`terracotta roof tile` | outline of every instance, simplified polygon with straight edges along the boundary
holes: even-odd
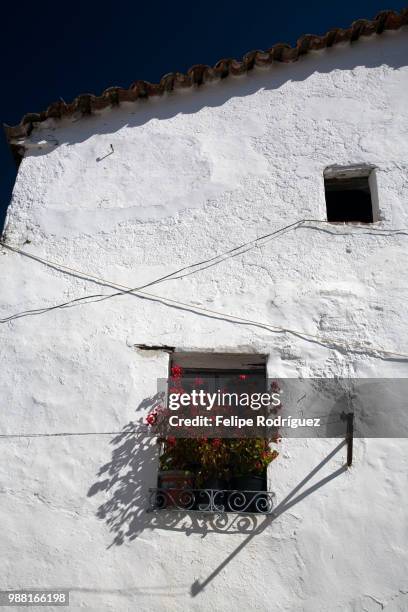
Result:
[[[163,95],[163,93],[204,84],[209,81],[223,79],[231,75],[235,76],[244,74],[256,66],[266,66],[274,62],[291,63],[312,50],[320,50],[344,42],[354,42],[362,36],[366,37],[375,34],[380,34],[386,30],[396,30],[408,24],[408,7],[399,13],[389,10],[380,12],[373,20],[358,19],[347,29],[332,29],[322,36],[307,34],[299,38],[295,47],[282,43],[277,43],[266,51],[258,50],[246,53],[241,60],[231,59],[221,59],[212,67],[202,64],[193,65],[185,74],[177,72],[165,74],[156,85],[143,80],[138,80],[131,84],[129,88],[110,87],[97,96],[90,94],[80,94],[70,104],[60,100],[52,104],[43,112],[26,114],[17,126],[4,126],[7,139],[15,155],[19,157],[17,141],[27,137],[36,125],[50,118],[58,119],[75,114],[88,115],[95,111],[118,105],[122,102]]]

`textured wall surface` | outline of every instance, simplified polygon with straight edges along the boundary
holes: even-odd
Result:
[[[277,66],[200,89],[115,109],[87,119],[51,123],[32,133],[13,194],[4,240],[28,252],[107,281],[93,281],[0,248],[1,316],[53,305],[87,295],[115,293],[109,283],[136,288],[188,264],[201,261],[301,219],[316,219],[202,271],[145,289],[158,297],[127,295],[15,319],[0,326],[1,433],[119,432],[123,434],[1,439],[0,486],[0,587],[70,587],[72,607],[99,610],[262,610],[318,612],[401,611],[408,608],[407,440],[356,440],[354,467],[344,472],[345,448],[333,454],[339,440],[282,440],[280,457],[271,466],[269,480],[283,511],[275,520],[229,518],[229,525],[177,516],[157,517],[145,513],[147,488],[155,483],[158,450],[139,435],[126,435],[126,426],[137,427],[153,400],[157,377],[167,375],[168,353],[134,348],[142,343],[199,351],[267,353],[270,376],[408,377],[407,303],[407,234],[383,231],[408,228],[408,104],[407,32],[402,30],[313,54],[293,65]],[[323,171],[329,164],[374,164],[380,217],[373,229],[317,223],[326,219]],[[287,331],[237,323],[226,315],[242,317]],[[224,313],[223,317],[200,311],[199,307]],[[332,454],[315,474],[312,470]]]

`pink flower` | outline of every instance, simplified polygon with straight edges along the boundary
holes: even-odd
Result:
[[[240,380],[245,380],[247,379],[247,375],[245,374],[240,374],[239,377]]]

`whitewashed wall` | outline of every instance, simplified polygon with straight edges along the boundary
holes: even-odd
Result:
[[[33,132],[19,172],[8,216],[5,241],[28,252],[125,286],[136,287],[185,265],[209,257],[299,219],[325,219],[323,169],[330,164],[370,163],[376,166],[381,228],[408,228],[408,105],[407,32],[401,31],[312,54],[296,64],[255,71],[245,77],[109,111],[90,118],[49,124]],[[95,436],[0,438],[0,587],[70,587],[72,608],[121,611],[241,609],[318,612],[400,611],[408,608],[407,440],[357,440],[354,466],[314,490],[267,525],[260,518],[257,530],[236,521],[227,532],[183,517],[170,523],[144,514],[145,490],[155,482],[156,448],[141,449],[133,440]],[[407,354],[407,271],[408,239],[406,235],[374,235],[358,229],[318,225],[289,232],[263,246],[194,275],[153,286],[150,293],[321,337],[317,343],[289,334],[228,322],[130,295],[15,320],[0,327],[2,409],[1,433],[113,432],[141,419],[155,390],[156,378],[167,374],[168,353],[138,351],[136,344],[170,345],[185,350],[269,353],[268,373],[279,376],[408,376],[407,359],[385,355],[376,349]],[[0,249],[1,316],[59,303],[88,294],[111,293],[112,289],[65,274],[6,250]],[[280,504],[336,446],[338,441],[285,441],[270,471],[270,484]],[[342,467],[346,456],[342,448],[291,499]]]

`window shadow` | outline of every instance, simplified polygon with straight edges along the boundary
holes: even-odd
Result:
[[[104,495],[105,499],[97,509],[97,517],[105,522],[113,536],[110,546],[123,544],[136,538],[146,529],[167,529],[181,532],[188,536],[195,532],[204,536],[211,531],[227,533],[250,533],[258,524],[258,517],[220,514],[220,515],[171,511],[147,512],[150,502],[150,487],[157,486],[157,475],[159,460],[159,447],[141,417],[124,426],[121,432],[109,442],[113,447],[110,460],[99,469],[96,482],[89,489],[87,496]],[[161,392],[142,401],[137,410],[144,413],[159,406],[163,398]]]
[[[230,534],[250,534],[259,527],[267,517],[262,515],[222,513],[206,513],[168,510],[148,512],[151,501],[150,488],[157,486],[157,476],[159,461],[159,446],[141,417],[125,425],[121,432],[111,440],[112,449],[110,460],[99,469],[96,482],[89,488],[88,497],[102,494],[105,498],[99,506],[96,514],[99,519],[104,521],[114,537],[109,547],[122,545],[126,541],[133,541],[146,529],[162,529],[180,532],[187,536],[198,534],[204,537],[211,532]],[[163,399],[162,392],[142,401],[137,410],[144,414],[160,405]]]
[[[319,488],[346,470],[345,466],[296,495],[304,486],[344,445],[344,440],[298,484],[275,509],[271,515],[253,514],[217,513],[208,513],[168,510],[148,512],[151,494],[149,489],[156,486],[159,461],[159,447],[141,416],[125,425],[120,433],[111,440],[112,451],[110,460],[99,469],[96,482],[89,488],[88,497],[99,495],[105,496],[96,513],[97,517],[105,522],[113,538],[108,547],[119,546],[136,538],[147,529],[156,529],[169,530],[182,533],[186,536],[197,534],[204,538],[208,533],[222,533],[226,535],[243,534],[249,536],[200,586],[194,584],[191,588],[192,595],[196,594],[254,537],[259,534],[281,514]],[[158,393],[143,400],[136,410],[144,414],[162,403],[163,393]]]

